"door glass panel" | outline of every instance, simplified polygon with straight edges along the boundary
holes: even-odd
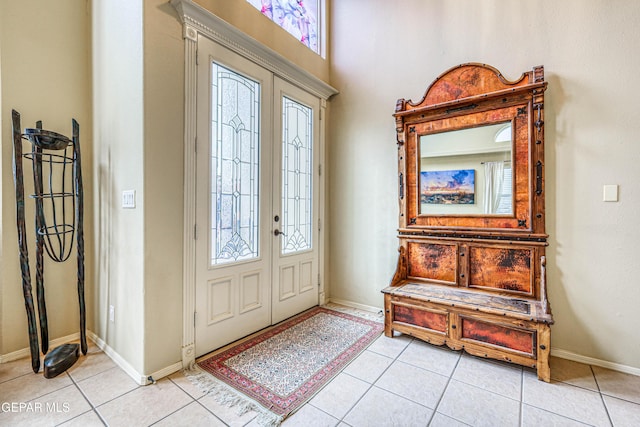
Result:
[[[260,107],[260,84],[215,63],[212,63],[211,118],[211,180],[210,184],[211,198],[210,240],[211,244],[211,265],[225,264],[253,259],[259,257],[259,187],[260,127],[259,119]]]
[[[289,98],[283,97],[282,109],[283,113],[282,170],[282,218],[281,227],[284,235],[281,240],[281,254],[289,254],[312,249],[312,208],[313,148],[312,109]]]

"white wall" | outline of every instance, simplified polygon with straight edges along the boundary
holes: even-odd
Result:
[[[2,71],[2,50],[4,33],[1,29],[3,25],[0,29],[0,271],[5,272],[5,266],[3,253],[4,245],[4,236],[3,227],[5,203],[2,195],[7,190],[4,190],[4,169],[3,165],[5,161],[3,151],[1,147],[5,146],[5,141],[3,123],[4,109],[1,103],[3,98],[2,93],[3,72]],[[0,354],[4,353],[4,331],[1,325],[4,325],[4,305],[0,302]],[[4,274],[0,274],[0,301],[4,300],[4,286],[5,281]],[[4,12],[4,2],[0,2],[0,22],[3,22]]]
[[[11,109],[21,112],[21,128],[34,127],[37,120],[42,120],[45,128],[71,137],[71,121],[74,117],[79,123],[84,179],[85,278],[88,328],[93,328],[93,219],[91,165],[93,161],[92,138],[90,38],[90,9],[88,0],[62,0],[54,2],[45,2],[34,0],[0,1],[0,79],[1,107],[0,178],[2,210],[0,228],[0,356],[28,349],[28,335],[18,255],[15,192],[12,172],[13,152]],[[63,264],[54,263],[45,256],[45,287],[50,339],[65,337],[79,332],[75,250],[75,243],[71,258]],[[30,254],[31,275],[35,298],[35,271],[34,202],[27,196],[33,193],[30,163],[24,162],[26,221]]]
[[[93,1],[93,38],[92,42],[93,68],[93,93],[95,160],[94,170],[96,218],[96,282],[97,288],[95,333],[138,373],[144,373],[144,314],[145,258],[144,231],[145,227],[144,142],[143,29],[143,0],[111,0],[107,1]],[[121,209],[121,195],[123,190],[136,190],[136,209]],[[114,322],[109,321],[109,305],[114,307]]]
[[[638,336],[640,289],[637,285],[636,269],[640,228],[634,225],[640,213],[640,146],[636,104],[640,86],[637,76],[640,57],[634,54],[640,44],[640,3],[632,0],[612,3],[604,0],[517,2],[505,0],[466,1],[462,0],[406,0],[392,6],[384,0],[333,2],[332,21],[332,85],[341,91],[331,104],[330,203],[332,227],[330,237],[332,297],[382,307],[381,289],[387,285],[396,265],[397,171],[393,116],[396,98],[419,100],[433,80],[444,71],[462,62],[490,63],[510,79],[542,63],[549,86],[545,97],[547,230],[551,237],[547,253],[549,294],[556,322],[552,329],[552,348],[640,369],[640,343]],[[602,184],[620,184],[620,202],[602,202]]]
[[[144,123],[145,143],[144,148],[145,210],[144,225],[145,235],[145,285],[144,296],[145,318],[145,374],[149,374],[181,361],[182,329],[183,174],[184,58],[184,43],[182,37],[182,28],[174,8],[164,0],[144,0]]]

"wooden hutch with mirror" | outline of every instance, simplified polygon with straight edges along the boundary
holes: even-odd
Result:
[[[482,64],[468,63],[449,69],[433,82],[419,103],[398,99],[395,112],[398,149],[399,181],[399,258],[396,272],[389,287],[383,290],[385,302],[385,334],[390,337],[397,331],[437,345],[443,345],[478,356],[502,360],[535,368],[540,380],[549,381],[550,326],[553,320],[546,293],[545,252],[548,237],[545,231],[544,130],[543,96],[547,85],[542,65],[524,73],[517,81],[506,80],[496,68]]]

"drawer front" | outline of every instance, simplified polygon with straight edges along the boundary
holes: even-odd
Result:
[[[444,313],[435,312],[419,308],[409,307],[402,305],[397,305],[393,304],[393,321],[417,326],[446,334],[448,323],[448,315]]]
[[[469,287],[484,288],[529,295],[533,294],[533,285],[532,262],[535,251],[531,248],[509,248],[474,246],[469,246]]]
[[[456,284],[458,251],[456,244],[423,243],[410,241],[407,245],[408,257],[408,276],[412,278],[427,279],[450,284]]]
[[[504,325],[495,324],[482,321],[471,318],[461,317],[461,323],[462,329],[461,338],[473,341],[490,344],[506,349],[513,350],[535,356],[536,340],[536,335],[535,331],[531,331],[509,327]]]

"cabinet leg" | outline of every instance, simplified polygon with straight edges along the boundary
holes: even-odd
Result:
[[[538,379],[549,383],[551,379],[549,362],[550,348],[550,327],[547,325],[542,325],[538,327],[538,338],[537,361],[537,369]]]
[[[385,293],[384,300],[385,321],[384,324],[384,333],[386,337],[393,337],[393,330],[391,326],[391,299],[389,295]]]

